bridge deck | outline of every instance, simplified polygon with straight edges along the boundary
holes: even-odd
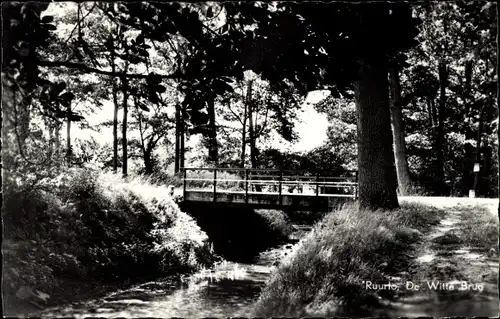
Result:
[[[258,208],[280,208],[291,207],[299,209],[318,209],[322,210],[331,208],[347,200],[355,200],[357,196],[357,171],[346,171],[338,172],[333,177],[331,171],[329,175],[316,171],[296,170],[292,171],[276,170],[248,169],[193,168],[183,168],[183,188],[184,202],[199,203],[216,203],[220,205],[243,205]],[[198,174],[193,177],[187,175],[188,171],[198,171]],[[207,176],[206,171],[212,171]]]

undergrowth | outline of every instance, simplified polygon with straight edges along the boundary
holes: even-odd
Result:
[[[15,304],[20,298],[39,303],[45,300],[49,305],[71,300],[71,294],[65,293],[64,285],[69,281],[132,282],[164,275],[191,272],[210,265],[215,259],[207,236],[191,217],[181,211],[169,196],[166,187],[152,185],[140,178],[123,179],[111,173],[101,173],[87,169],[71,169],[55,178],[46,179],[40,182],[37,187],[25,187],[17,182],[4,180],[3,220],[5,229],[3,246],[4,258],[4,296],[9,295],[6,305]],[[20,294],[21,290],[35,292],[30,295]]]
[[[378,306],[380,298],[393,298],[394,294],[388,290],[367,290],[362,281],[387,282],[389,277],[406,268],[410,259],[408,255],[421,237],[431,226],[437,224],[443,215],[442,211],[427,206],[412,204],[402,204],[400,209],[392,211],[372,211],[361,209],[354,205],[348,205],[325,216],[323,220],[316,224],[312,231],[292,249],[292,253],[288,255],[279,266],[264,289],[255,307],[256,314],[263,317],[278,316],[297,316],[368,315],[370,308]]]

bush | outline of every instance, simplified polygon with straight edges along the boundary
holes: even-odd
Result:
[[[13,281],[11,293],[24,284],[46,292],[55,292],[62,287],[52,280],[63,278],[124,281],[192,271],[212,264],[214,260],[206,235],[189,216],[181,211],[169,196],[167,187],[154,186],[139,178],[125,180],[111,173],[101,173],[87,169],[71,169],[55,178],[42,180],[37,188],[27,188],[11,183],[4,202],[5,237],[11,244],[7,254],[6,265]],[[45,269],[45,273],[40,273],[39,269]]]
[[[326,216],[306,237],[293,247],[292,251],[279,266],[263,291],[256,305],[257,316],[310,316],[353,315],[355,310],[356,315],[370,315],[369,309],[378,305],[379,298],[393,298],[395,293],[386,289],[378,291],[366,289],[363,285],[363,281],[369,280],[373,282],[388,282],[389,276],[396,274],[407,266],[407,254],[421,237],[421,230],[427,229],[430,224],[436,224],[439,219],[433,219],[426,224],[425,220],[433,209],[418,205],[405,204],[399,209],[391,212],[360,209],[354,205],[347,206]]]
[[[292,233],[293,229],[290,222],[288,216],[284,212],[280,210],[264,209],[255,209],[255,213],[256,213],[265,219],[270,228],[275,231],[280,235],[286,237]]]

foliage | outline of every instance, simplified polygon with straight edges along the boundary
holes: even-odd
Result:
[[[255,213],[261,216],[268,221],[269,227],[273,229],[278,232],[280,236],[286,237],[290,235],[293,229],[291,225],[290,221],[287,215],[284,211],[277,210],[263,209],[255,209]]]
[[[139,179],[125,180],[110,173],[103,174],[87,169],[71,169],[53,178],[43,180],[38,188],[28,188],[24,185],[15,184],[8,178],[4,203],[5,239],[14,242],[27,242],[26,249],[32,249],[36,254],[15,253],[7,261],[6,268],[20,275],[14,280],[13,290],[24,284],[49,293],[61,288],[50,285],[50,278],[65,277],[82,280],[118,281],[143,279],[175,273],[192,271],[211,264],[214,260],[205,234],[188,215],[182,213],[169,195],[166,187],[154,186]],[[46,275],[40,276],[33,273],[29,262],[44,266],[40,269],[51,269]]]

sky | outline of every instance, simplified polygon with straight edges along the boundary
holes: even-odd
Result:
[[[326,132],[327,132],[328,122],[325,115],[318,113],[314,108],[314,104],[322,100],[327,94],[323,91],[314,91],[309,93],[298,116],[298,120],[294,124],[299,137],[298,141],[293,144],[285,142],[276,138],[272,142],[272,146],[281,150],[287,150],[301,152],[305,152],[310,150],[323,144],[327,137]],[[82,139],[86,139],[92,136],[100,143],[108,143],[112,140],[111,137],[112,132],[110,128],[102,128],[100,132],[94,132],[88,129],[80,129],[74,124],[71,129],[71,135],[76,138]],[[113,104],[109,101],[103,101],[103,105],[102,110],[85,118],[93,126],[113,119]],[[193,137],[186,145],[193,146],[199,141],[199,137]],[[117,118],[123,118],[120,110]],[[128,136],[133,136],[133,132]]]
[[[322,91],[314,91],[309,93],[304,104],[301,116],[300,117],[302,122],[296,123],[296,128],[299,135],[299,142],[292,148],[297,151],[308,151],[323,144],[327,137],[327,132],[328,122],[326,116],[317,112],[314,108],[313,104],[322,100],[327,95]]]

